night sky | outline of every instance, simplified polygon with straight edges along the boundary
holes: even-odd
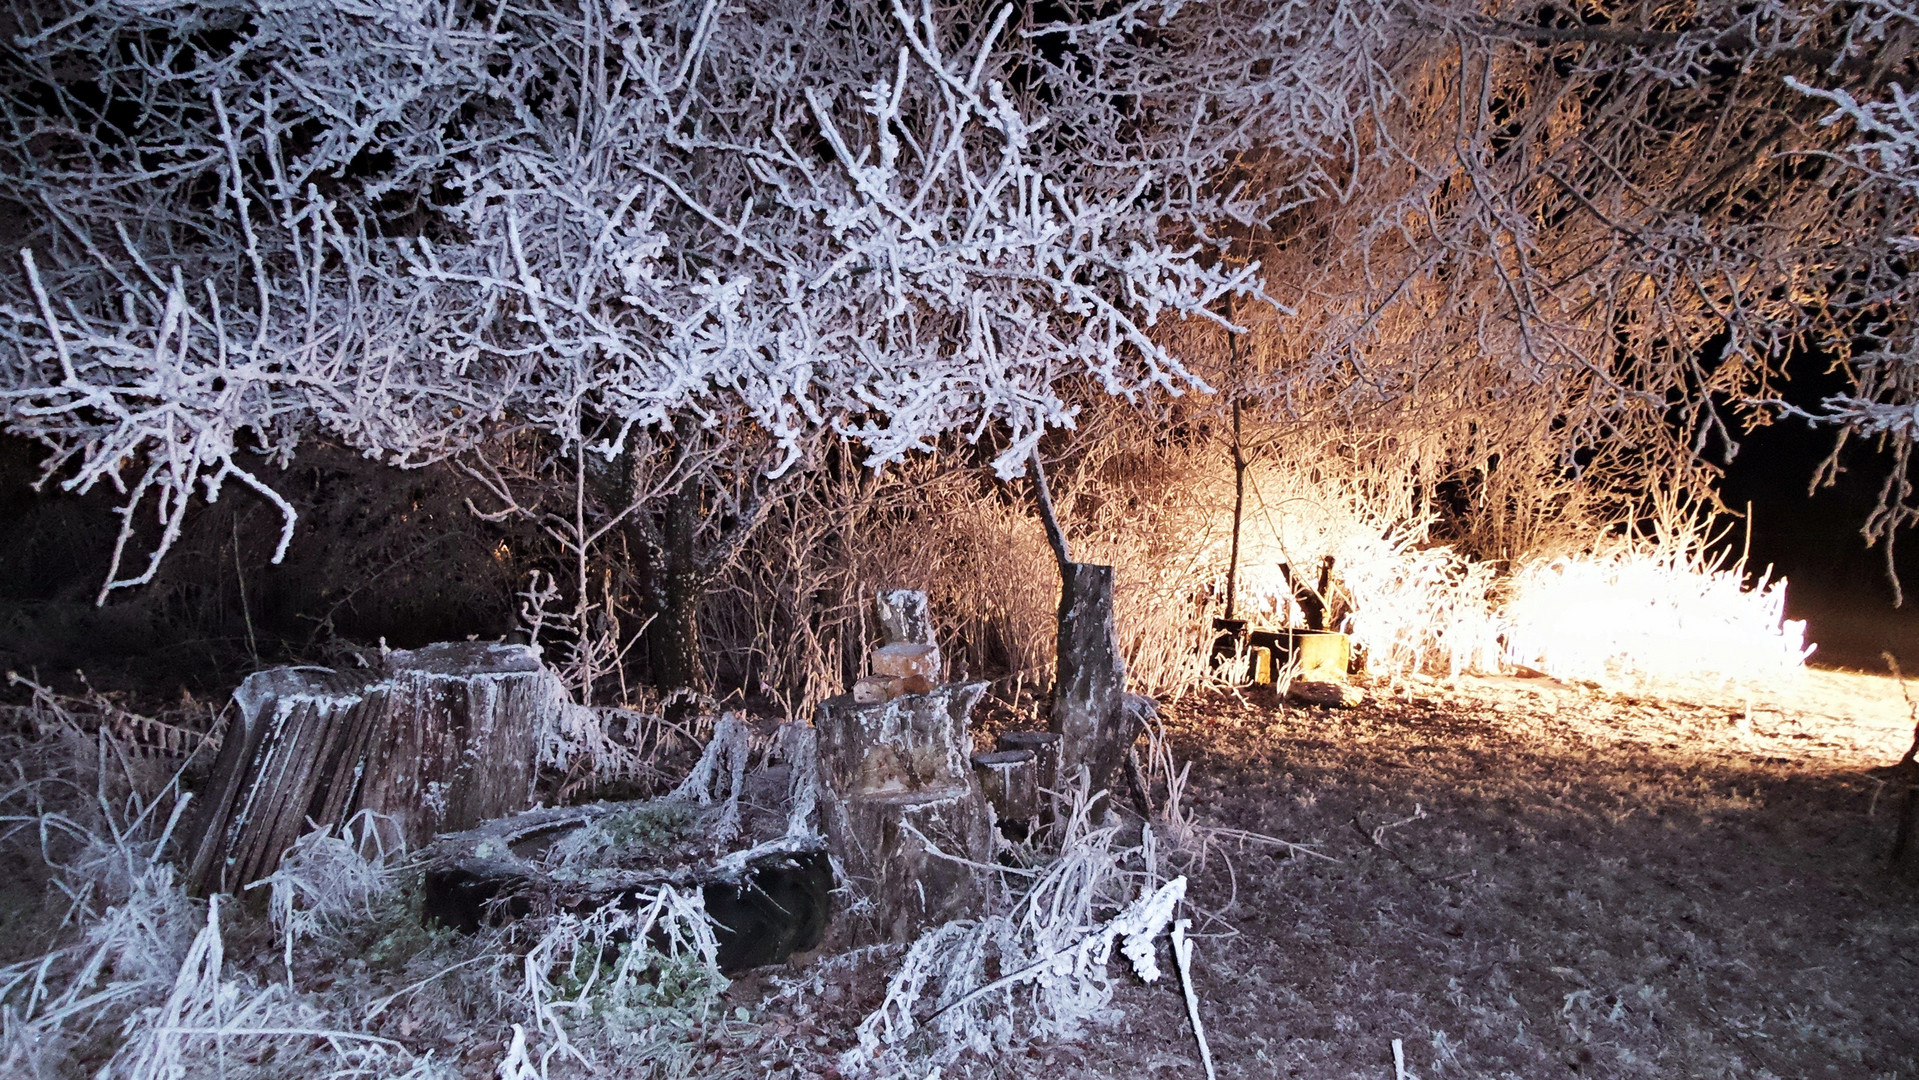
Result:
[[[1761,571],[1769,565],[1789,579],[1788,615],[1809,621],[1808,638],[1821,644],[1813,664],[1885,673],[1881,652],[1891,651],[1907,674],[1919,676],[1919,534],[1903,529],[1895,548],[1906,595],[1905,606],[1896,609],[1882,546],[1868,549],[1859,530],[1875,503],[1890,464],[1890,456],[1873,453],[1869,444],[1851,445],[1842,461],[1847,469],[1835,486],[1807,495],[1809,480],[1833,446],[1832,432],[1812,429],[1802,421],[1785,420],[1749,433],[1726,475],[1722,498],[1735,511],[1752,504],[1751,567]],[[1844,380],[1808,364],[1794,369],[1785,397],[1802,407],[1813,408],[1823,396],[1844,389]],[[1737,546],[1744,538],[1737,528],[1726,541]]]

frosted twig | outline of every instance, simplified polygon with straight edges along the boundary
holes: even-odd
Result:
[[[1180,983],[1187,1010],[1208,1080],[1215,1080],[1216,1074],[1212,1055],[1199,1012],[1199,1005],[1191,974],[1191,960],[1195,946],[1186,936],[1185,932],[1191,920],[1181,919],[1174,923],[1171,932],[1171,942],[1180,978]]]

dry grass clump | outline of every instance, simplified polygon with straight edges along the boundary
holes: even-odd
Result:
[[[1155,957],[1156,941],[1173,930],[1185,896],[1186,877],[1160,878],[1149,826],[1138,844],[1124,843],[1118,821],[1096,826],[1087,820],[1088,794],[1083,785],[1062,823],[1060,849],[1034,869],[1016,872],[1027,878],[1007,912],[935,927],[913,943],[889,977],[882,1001],[857,1029],[857,1045],[842,1055],[842,1066],[861,1075],[899,1075],[908,1068],[947,1067],[967,1055],[983,1063],[1015,1046],[1078,1037],[1091,1024],[1111,1022],[1115,982],[1108,968],[1116,946],[1142,981],[1155,982],[1162,974]]]
[[[420,1078],[436,1075],[431,1061],[357,1023],[344,1023],[319,1001],[228,960],[221,904],[188,898],[163,856],[186,804],[176,781],[147,792],[129,775],[129,794],[112,800],[107,783],[96,786],[90,805],[71,777],[54,770],[35,775],[34,765],[59,756],[57,740],[16,747],[17,781],[3,798],[13,856],[37,855],[50,896],[66,900],[65,911],[42,954],[0,968],[0,1059],[14,1076],[53,1077],[89,1073],[104,1078],[167,1080],[193,1076],[270,1077],[292,1069],[323,1077],[367,1075]],[[98,734],[101,759],[110,758],[110,733]]]
[[[1285,440],[1269,439],[1244,468],[1237,566],[1233,562],[1234,470],[1216,429],[1197,424],[1153,430],[1136,414],[1095,416],[1070,457],[1052,464],[1054,496],[1075,559],[1117,566],[1116,615],[1132,688],[1167,699],[1213,684],[1211,617],[1225,613],[1230,592],[1234,613],[1261,626],[1304,625],[1292,576],[1314,586],[1324,559],[1334,563],[1324,603],[1330,627],[1351,633],[1375,677],[1498,671],[1514,663],[1578,679],[1763,678],[1798,667],[1805,656],[1799,628],[1783,622],[1783,583],[1746,583],[1743,565],[1723,560],[1698,505],[1667,495],[1643,514],[1652,527],[1636,531],[1637,510],[1618,510],[1619,527],[1572,516],[1598,513],[1595,502],[1573,504],[1560,517],[1508,490],[1510,527],[1447,518],[1422,450],[1382,437],[1339,436],[1302,427]],[[1058,574],[1024,480],[1001,484],[984,471],[943,469],[930,459],[879,476],[850,467],[798,494],[775,513],[735,570],[707,630],[739,676],[799,716],[856,678],[869,641],[872,590],[896,585],[927,590],[954,675],[1045,686],[1053,663]],[[1488,559],[1441,538],[1466,526],[1533,546]]]

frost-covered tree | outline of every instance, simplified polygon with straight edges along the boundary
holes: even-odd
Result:
[[[673,443],[674,424],[754,424],[770,441],[763,476],[800,468],[815,432],[856,440],[873,464],[990,431],[1002,475],[1018,469],[1043,429],[1072,424],[1076,399],[1206,389],[1232,313],[1256,372],[1235,383],[1276,413],[1433,433],[1457,469],[1529,448],[1552,470],[1644,463],[1681,421],[1686,449],[1708,450],[1737,435],[1729,409],[1760,407],[1786,356],[1816,348],[1851,366],[1859,387],[1829,418],[1909,445],[1914,304],[1904,281],[1913,192],[1886,179],[1889,130],[1912,74],[1913,14],[1902,4],[1740,3],[1526,5],[1334,0],[1046,5],[545,0],[528,3],[145,2],[33,8],[6,57],[0,196],[29,232],[0,302],[4,423],[53,447],[49,475],[76,489],[115,483],[148,560],[111,572],[106,589],[147,580],[191,503],[238,481],[275,500],[269,470],[315,431],[402,466],[456,455],[503,428],[532,427],[624,477],[641,436]]]
[[[4,306],[6,423],[55,447],[51,468],[69,488],[124,484],[125,542],[144,513],[161,525],[144,572],[114,571],[107,589],[148,579],[196,493],[212,500],[233,480],[278,500],[262,470],[316,430],[405,466],[472,447],[492,425],[526,423],[616,459],[636,430],[740,416],[758,423],[782,449],[773,474],[795,465],[809,428],[829,428],[866,445],[875,464],[927,447],[945,432],[1010,431],[1002,468],[1016,468],[1044,426],[1071,423],[1060,382],[1089,375],[1111,394],[1183,388],[1194,380],[1150,333],[1166,313],[1197,314],[1248,276],[1219,268],[1167,225],[1200,194],[1165,184],[1160,163],[1127,161],[1107,131],[1067,128],[1031,105],[1040,88],[1014,91],[1020,39],[1005,7],[976,23],[904,9],[807,4],[367,5],[106,4],[53,13],[22,30],[10,70],[4,196],[36,222]]]

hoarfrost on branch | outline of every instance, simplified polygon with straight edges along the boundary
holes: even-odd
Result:
[[[873,465],[990,431],[995,465],[1010,475],[1046,428],[1074,425],[1077,401],[1206,390],[1203,360],[1235,326],[1261,361],[1242,387],[1284,416],[1406,417],[1434,438],[1532,443],[1573,471],[1640,466],[1679,429],[1694,455],[1736,443],[1736,424],[1766,416],[1785,356],[1834,349],[1856,384],[1822,419],[1893,441],[1903,476],[1919,394],[1909,259],[1914,220],[1911,5],[1798,0],[1651,10],[1355,0],[1064,5],[1045,18],[1011,5],[885,2],[544,0],[517,6],[149,1],[27,13],[7,62],[0,205],[29,226],[17,272],[0,276],[0,423],[53,448],[46,475],[73,490],[115,485],[126,524],[104,591],[149,580],[192,503],[242,484],[295,515],[264,477],[315,435],[403,466],[438,460],[526,426],[607,459],[675,420],[760,426],[774,441],[773,472],[797,468],[821,430],[858,441]],[[1895,483],[1875,527],[1888,537],[1911,493]]]

